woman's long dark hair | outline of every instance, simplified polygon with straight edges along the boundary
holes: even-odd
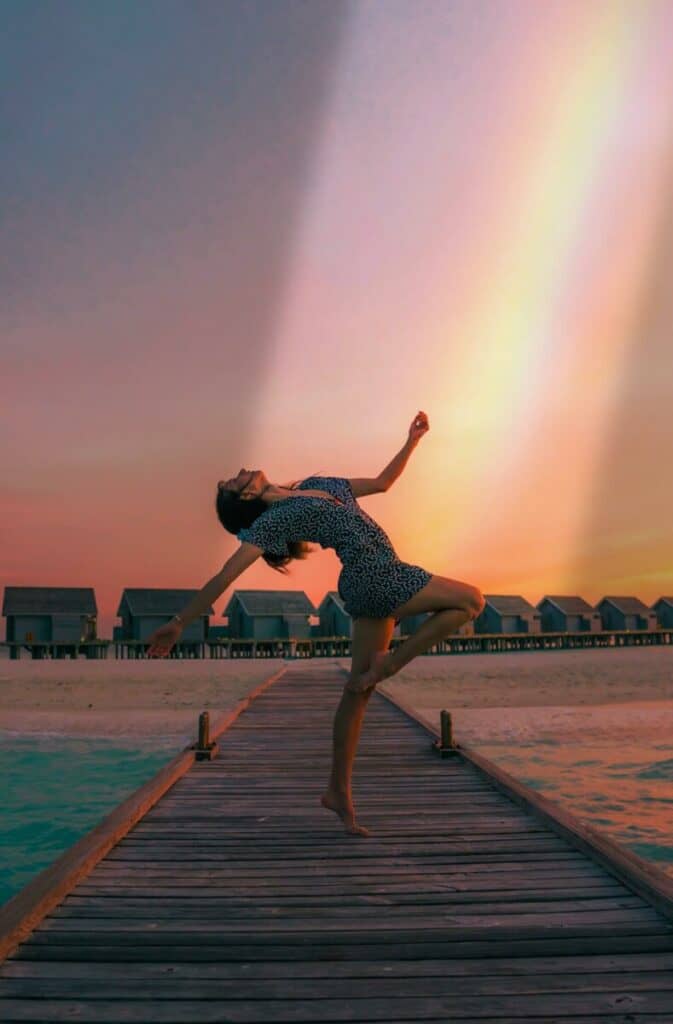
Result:
[[[249,527],[269,506],[261,498],[241,499],[238,492],[218,487],[215,504],[219,521],[226,530],[235,535],[243,528]],[[287,541],[288,556],[264,552],[262,557],[269,566],[284,574],[288,573],[287,564],[294,559],[304,559],[315,549],[305,541]],[[290,485],[293,490],[301,480],[297,480]],[[309,474],[315,476],[320,474]]]

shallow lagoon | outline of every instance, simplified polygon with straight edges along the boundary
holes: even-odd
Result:
[[[167,744],[156,741],[144,748],[120,745],[118,741],[101,739],[67,739],[61,736],[24,738],[4,736],[0,740],[0,769],[4,791],[0,835],[0,905],[8,900],[152,776],[182,748],[173,741]]]

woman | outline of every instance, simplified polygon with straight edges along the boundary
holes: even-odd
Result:
[[[295,484],[275,485],[260,471],[241,469],[236,477],[219,481],[215,507],[222,525],[242,542],[239,548],[174,621],[158,629],[150,638],[149,656],[167,656],[186,624],[201,615],[244,570],[261,556],[272,567],[284,573],[291,558],[304,558],[310,550],[308,540],[335,550],[343,565],[338,582],[339,593],[352,620],[352,664],[334,721],[332,774],[321,804],[339,815],[349,833],[368,836],[368,830],[356,823],[351,788],[352,767],[365,708],[376,683],[395,674],[408,662],[479,614],[485,602],[477,587],[438,575],[399,559],[387,534],[357,503],[358,497],[386,491],[400,475],[421,437],[429,430],[428,417],[421,410],[412,422],[404,446],[378,477],[353,479],[313,475]],[[395,624],[403,617],[432,612],[416,632],[393,651],[387,652]]]

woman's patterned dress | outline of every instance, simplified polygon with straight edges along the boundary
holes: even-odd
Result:
[[[317,497],[289,497],[273,503],[247,528],[242,528],[237,535],[238,539],[259,546],[266,553],[288,556],[287,542],[293,540],[315,542],[324,548],[333,548],[343,565],[338,581],[338,591],[343,601],[346,612],[354,618],[363,616],[378,618],[388,617],[395,608],[407,601],[428,583],[432,574],[420,566],[407,563],[399,559],[387,534],[359,505],[346,478],[311,476],[300,482],[294,490],[319,489],[333,495],[340,503]]]

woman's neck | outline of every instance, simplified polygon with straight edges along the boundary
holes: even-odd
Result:
[[[298,487],[290,488],[269,484],[265,491],[260,495],[261,499],[268,504],[294,497],[317,497],[325,499],[336,505],[342,506],[344,503],[329,492],[317,489],[299,489]]]
[[[261,500],[268,504],[272,504],[289,496],[293,491],[289,488],[285,488],[275,484],[269,483],[262,493],[260,495]]]

